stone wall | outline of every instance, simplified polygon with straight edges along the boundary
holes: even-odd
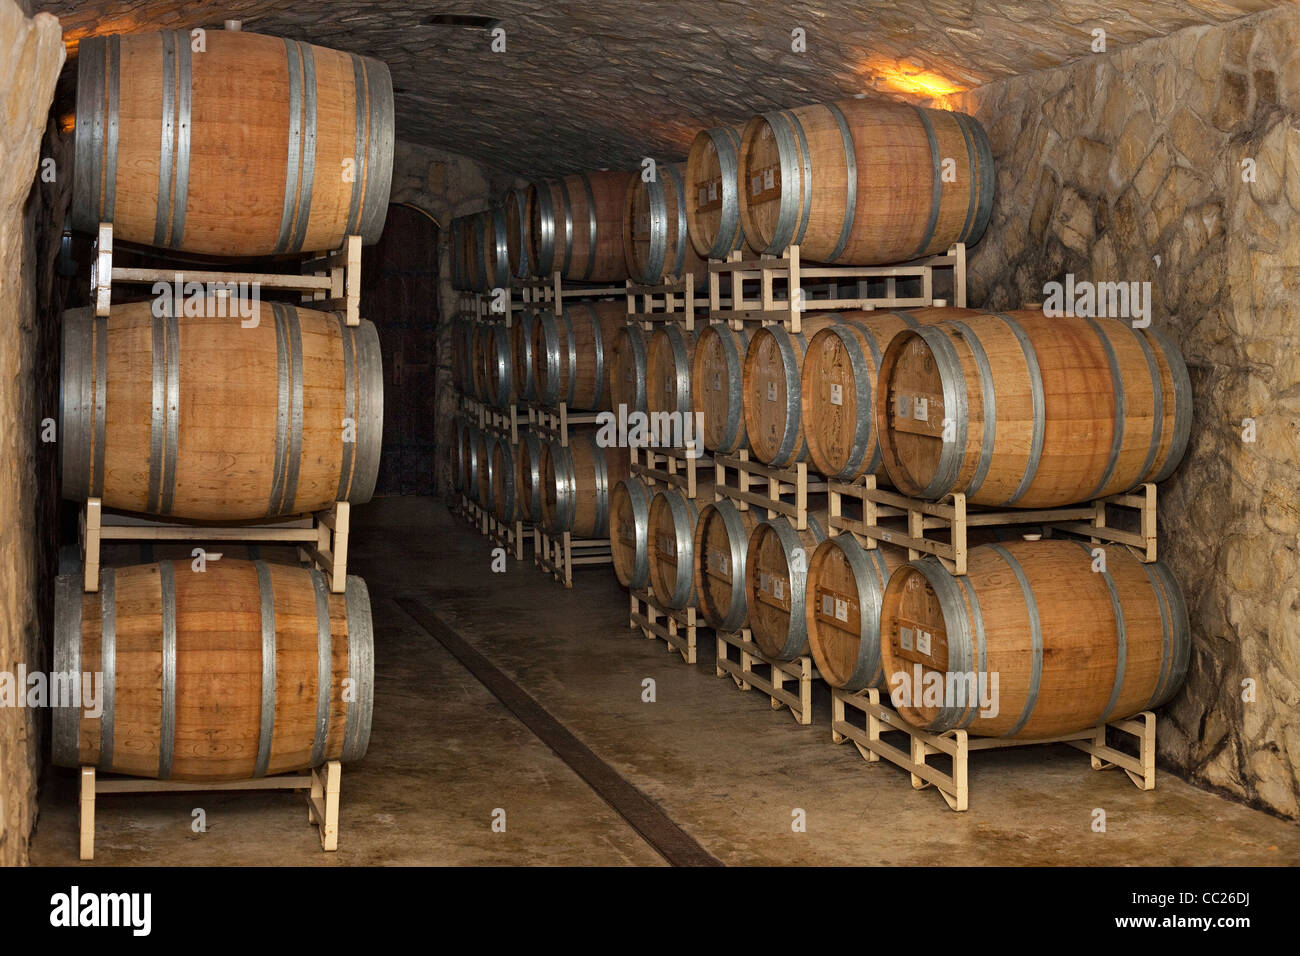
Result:
[[[441,227],[439,245],[439,323],[437,343],[438,356],[433,413],[435,417],[435,463],[437,488],[446,495],[453,489],[451,447],[455,394],[452,386],[450,320],[457,310],[457,293],[452,289],[448,229],[452,218],[484,209],[516,181],[512,176],[492,169],[461,155],[399,141],[395,145],[391,203],[410,203],[432,215]]]
[[[976,114],[990,135],[999,168],[994,216],[987,233],[972,253],[969,286],[971,304],[1002,309],[1044,299],[1043,284],[1072,272],[1078,280],[1152,282],[1154,324],[1169,331],[1185,355],[1193,383],[1195,419],[1191,443],[1180,470],[1161,488],[1159,548],[1183,586],[1190,608],[1195,647],[1185,688],[1159,724],[1161,761],[1198,782],[1289,817],[1300,816],[1300,336],[1300,9],[1286,7],[1221,26],[1197,27],[1058,69],[1015,77],[948,99],[944,105]]]
[[[51,599],[41,556],[49,553],[54,529],[39,526],[38,516],[51,485],[39,464],[49,460],[49,452],[40,450],[41,419],[51,414],[33,386],[46,360],[41,354],[41,326],[37,319],[37,232],[41,202],[31,187],[38,174],[42,137],[64,53],[58,21],[46,13],[30,20],[12,0],[0,0],[0,60],[7,65],[0,105],[0,255],[0,441],[0,593],[0,671],[15,673],[21,664],[32,670],[47,667],[48,623],[39,609]],[[29,836],[35,821],[37,776],[42,762],[44,714],[24,708],[0,707],[0,866],[26,863]]]

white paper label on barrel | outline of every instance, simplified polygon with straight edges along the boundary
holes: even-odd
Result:
[[[708,553],[710,566],[714,567],[721,573],[725,575],[730,574],[729,559],[728,555],[716,549],[709,549]]]
[[[905,419],[910,417],[911,411],[911,406],[910,397],[903,394],[896,395],[896,417]]]
[[[830,403],[839,407],[843,404],[842,385],[833,383],[830,386]]]
[[[676,553],[676,544],[675,539],[672,535],[661,534],[659,538],[659,550],[661,555],[671,557],[675,557]]]
[[[906,627],[900,627],[899,634],[899,645],[902,650],[913,650],[914,646],[913,635],[913,629]]]
[[[707,194],[710,201],[718,199],[718,190],[720,185],[720,181],[711,181],[708,186]]]
[[[914,399],[913,406],[913,419],[919,421],[927,421],[928,417],[928,399],[918,396]]]
[[[848,618],[848,603],[847,601],[836,598],[835,603],[834,615],[836,619],[843,622],[847,622]]]
[[[757,195],[761,193],[762,189],[762,179],[761,174],[757,176],[753,177],[751,186],[753,195]]]
[[[931,654],[931,632],[919,631],[916,638],[916,649],[919,653],[927,655]]]
[[[763,184],[765,188],[769,190],[773,189],[775,185],[774,172],[774,167],[770,167],[763,172]]]
[[[822,612],[824,615],[829,617],[834,615],[835,600],[832,596],[824,594],[822,604]]]
[[[782,601],[784,598],[784,583],[783,579],[774,577],[773,582],[772,592],[775,598]]]
[[[777,401],[777,387],[775,382],[769,382],[767,388],[767,400],[773,402]]]

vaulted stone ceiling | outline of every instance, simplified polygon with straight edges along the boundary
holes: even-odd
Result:
[[[245,30],[281,35],[382,58],[389,64],[395,88],[398,138],[463,153],[494,166],[527,175],[606,167],[634,168],[644,156],[681,159],[698,128],[744,119],[757,112],[869,92],[920,100],[1093,55],[1094,29],[1104,29],[1108,50],[1188,26],[1232,19],[1278,5],[1278,0],[1156,0],[1110,5],[1089,0],[1024,0],[994,3],[965,0],[785,0],[781,2],[720,0],[651,3],[644,0],[506,0],[457,2],[296,0],[35,0],[33,6],[61,17],[71,60],[79,39],[87,35],[219,26],[224,19],[242,19]],[[446,16],[492,16],[505,31],[505,52],[494,52],[489,28],[430,22]],[[794,52],[795,30],[803,30],[804,52]]]

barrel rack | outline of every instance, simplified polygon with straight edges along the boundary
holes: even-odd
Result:
[[[174,522],[103,508],[101,499],[95,497],[87,500],[81,519],[81,539],[84,569],[84,587],[87,592],[98,591],[102,541],[134,541],[204,543],[219,542],[260,543],[297,545],[300,559],[323,573],[332,593],[344,593],[346,583],[350,513],[350,502],[339,501],[326,511],[239,525],[222,525],[200,522]],[[204,560],[219,560],[220,554],[207,554]]]
[[[736,632],[716,631],[716,652],[715,675],[720,678],[729,676],[741,691],[756,689],[768,696],[771,708],[777,710],[787,707],[798,724],[809,726],[812,722],[812,684],[821,678],[811,657],[807,655],[788,661],[773,659],[764,654],[753,640],[749,628]],[[794,691],[786,686],[793,681]]]
[[[550,306],[557,317],[562,314],[564,301],[568,299],[611,299],[627,295],[625,286],[609,286],[574,284],[570,282],[567,287],[560,272],[556,271],[550,278],[529,278],[516,280],[524,304],[538,306]]]
[[[910,726],[894,709],[881,702],[879,690],[873,688],[855,693],[832,688],[832,740],[838,744],[850,740],[870,764],[883,759],[909,772],[913,788],[919,790],[935,787],[953,811],[967,811],[969,804],[969,755],[975,752],[1051,743],[1066,743],[1089,754],[1092,770],[1121,768],[1141,791],[1155,789],[1155,714],[1145,710],[1131,717],[1048,739],[1034,740],[970,737],[964,728],[938,735]],[[1136,738],[1138,754],[1132,755],[1107,744],[1107,729]],[[882,733],[899,732],[907,742],[906,751],[882,738]],[[947,773],[927,760],[936,754],[950,758],[951,768]]]
[[[691,272],[682,277],[652,285],[640,284],[628,279],[626,286],[629,322],[638,323],[648,331],[652,330],[655,324],[678,321],[688,331],[694,332],[697,314],[707,306],[707,300],[697,295],[695,288],[695,277]]]
[[[83,861],[94,860],[96,800],[98,794],[256,791],[275,790],[307,790],[308,823],[317,828],[323,852],[332,852],[338,849],[338,829],[341,783],[341,763],[335,759],[309,772],[221,782],[189,782],[113,777],[100,779],[94,766],[82,766],[80,771],[79,858]]]
[[[113,266],[113,228],[111,223],[101,223],[93,249],[91,283],[91,292],[97,318],[109,316],[113,284],[152,285],[157,282],[189,282],[221,284],[247,282],[271,289],[301,292],[304,304],[319,311],[340,313],[349,327],[360,324],[359,310],[361,278],[361,236],[347,236],[339,251],[316,254],[294,261],[294,271],[283,273],[253,273],[225,270],[196,270],[181,268],[135,268]]]
[[[809,496],[827,493],[829,484],[817,473],[811,473],[807,462],[799,462],[787,467],[778,467],[751,460],[747,450],[743,449],[732,455],[715,455],[713,459],[715,470],[715,496],[733,499],[739,510],[746,510],[753,506],[763,509],[769,518],[779,514],[788,518],[798,531],[808,527]],[[794,496],[794,502],[782,501],[783,496]]]
[[[709,317],[712,322],[727,322],[737,329],[745,322],[784,323],[791,333],[801,332],[801,314],[805,311],[919,307],[943,304],[966,307],[966,252],[964,243],[957,243],[945,253],[898,265],[876,266],[832,266],[802,263],[798,245],[791,245],[779,256],[763,254],[759,259],[744,259],[739,249],[724,260],[709,260]],[[951,270],[951,299],[935,299],[935,272]],[[829,298],[814,297],[810,279],[829,284]],[[917,280],[920,286],[918,295],[899,291],[899,280]],[[838,288],[846,282],[856,286],[857,296],[842,297]],[[722,289],[725,276],[730,303],[724,302]],[[747,284],[758,283],[757,294],[747,293]]]
[[[298,545],[300,559],[325,573],[332,592],[341,593],[345,587],[351,504],[343,500],[322,511],[259,521],[224,524],[155,518],[103,507],[100,497],[88,498],[81,517],[81,535],[85,588],[97,589],[102,541],[139,541],[280,543]],[[337,252],[309,255],[292,261],[292,273],[253,273],[229,270],[192,270],[184,268],[138,268],[113,265],[113,225],[106,222],[100,224],[93,251],[90,286],[96,317],[107,318],[111,313],[113,285],[152,285],[157,282],[226,285],[251,282],[270,289],[301,292],[304,306],[339,314],[348,326],[360,325],[361,236],[348,236]]]
[[[926,553],[939,558],[950,572],[960,577],[967,573],[968,529],[974,527],[999,527],[1036,524],[1055,531],[1085,536],[1094,544],[1111,543],[1130,547],[1144,564],[1157,560],[1157,486],[1147,483],[1129,493],[1106,497],[1082,505],[1033,510],[968,509],[964,493],[954,493],[935,503],[877,488],[875,475],[865,475],[850,483],[829,481],[829,530],[851,532],[864,548],[875,548],[880,542],[906,548],[911,561]],[[1125,530],[1110,523],[1110,507],[1137,514],[1139,531]],[[847,498],[861,504],[861,518],[845,516],[843,502]],[[930,534],[935,528],[945,531],[948,541]],[[887,527],[881,519],[896,519]]]
[[[557,534],[550,533],[538,522],[533,527],[534,562],[537,567],[567,588],[572,588],[574,568],[612,564],[613,555],[609,537],[595,538],[578,537],[567,531]],[[529,405],[529,426],[540,438],[559,442],[562,447],[568,447],[571,425],[596,424],[600,412],[569,412],[566,402],[561,401],[556,408],[533,403]]]

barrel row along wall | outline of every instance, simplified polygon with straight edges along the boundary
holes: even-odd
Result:
[[[50,355],[44,298],[50,285],[36,282],[53,216],[45,197],[57,193],[57,185],[49,190],[34,189],[46,119],[64,54],[58,22],[47,14],[31,20],[12,0],[0,0],[0,56],[6,64],[23,63],[24,69],[6,78],[0,102],[0,189],[0,274],[14,280],[0,301],[0,382],[55,381],[56,376],[41,374],[40,366]],[[0,459],[6,463],[0,485],[0,669],[14,674],[20,663],[36,668],[48,659],[49,603],[52,587],[50,552],[37,528],[52,510],[55,491],[50,455],[41,450],[40,423],[50,406],[40,391],[18,388],[0,388]],[[28,838],[36,817],[36,788],[48,727],[48,715],[26,708],[0,707],[0,862],[0,866],[26,863]]]
[[[1043,282],[1073,273],[1077,281],[1150,282],[1153,324],[1168,331],[1187,359],[1195,399],[1193,436],[1183,463],[1161,489],[1161,551],[1188,598],[1195,647],[1184,690],[1164,712],[1159,738],[1161,761],[1193,779],[1292,818],[1300,814],[1300,495],[1293,479],[1300,465],[1300,357],[1293,344],[1300,313],[1296,276],[1300,274],[1300,10],[1285,8],[1226,25],[1193,28],[1054,70],[994,82],[942,104],[977,116],[989,133],[999,174],[991,225],[970,255],[969,302],[998,310],[1043,298]]]

